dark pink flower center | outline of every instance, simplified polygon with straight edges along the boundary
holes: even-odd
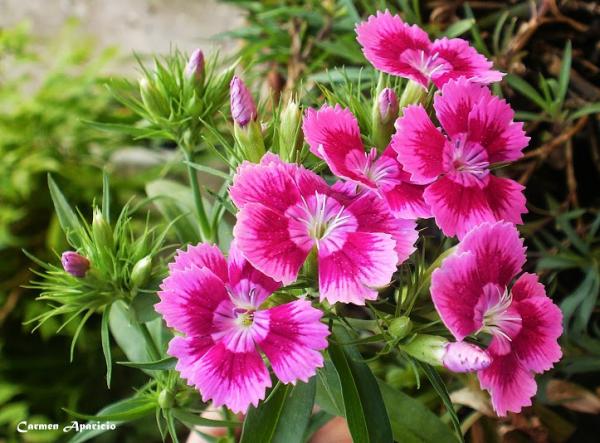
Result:
[[[477,332],[485,332],[495,337],[500,347],[508,352],[512,339],[520,332],[522,320],[520,315],[513,305],[512,295],[507,288],[500,288],[497,284],[487,283],[483,289],[483,294],[475,308],[475,321],[482,325]]]
[[[489,173],[489,163],[487,151],[479,143],[473,142],[468,140],[466,134],[462,134],[452,138],[445,143],[443,155],[444,168],[451,179],[465,186],[483,186],[486,178]]]

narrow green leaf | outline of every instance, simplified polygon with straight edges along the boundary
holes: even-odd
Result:
[[[559,85],[558,90],[558,96],[559,110],[562,105],[566,97],[567,92],[570,79],[570,71],[572,60],[572,46],[570,41],[567,41],[564,51],[561,66],[561,68],[558,81]]]
[[[520,77],[509,73],[506,77],[508,84],[523,95],[531,100],[539,106],[542,110],[547,111],[549,106],[535,89],[528,83]]]
[[[268,400],[263,402],[256,408],[251,408],[245,419],[240,443],[301,443],[311,415],[315,397],[316,381],[314,376],[308,383],[298,382],[296,386],[288,385],[281,385]]]
[[[379,380],[379,387],[388,412],[395,441],[399,441],[409,443],[415,442],[440,443],[456,443],[457,439],[455,435],[447,425],[441,421],[441,419],[430,411],[424,404],[400,391],[393,388]]]
[[[468,18],[466,19],[458,20],[451,25],[446,29],[442,35],[450,38],[454,38],[459,36],[463,34],[471,29],[475,23],[475,19]]]
[[[119,361],[115,363],[125,366],[139,369],[152,370],[169,370],[174,368],[177,360],[173,357],[168,357],[157,361],[145,362],[141,362]]]
[[[102,214],[105,220],[110,224],[110,195],[109,178],[108,174],[105,169],[103,172],[103,179],[102,202]]]
[[[58,186],[49,173],[48,178],[48,184],[50,193],[61,228],[69,241],[69,243],[76,247],[81,247],[81,240],[78,233],[81,228],[79,220]]]
[[[102,315],[101,330],[101,340],[103,353],[105,358],[106,368],[106,377],[107,387],[110,389],[111,378],[112,374],[112,355],[110,346],[109,327],[109,317],[110,313],[111,305],[108,305],[105,309]]]
[[[235,421],[213,420],[204,418],[199,415],[190,413],[182,409],[176,408],[171,410],[173,417],[188,426],[224,427],[233,428],[237,427],[241,424]]]
[[[354,441],[368,443],[385,443],[393,441],[392,432],[387,412],[376,380],[369,368],[363,361],[359,351],[353,346],[341,346],[336,343],[343,343],[348,342],[352,339],[344,329],[338,328],[328,349],[329,354],[339,375],[348,425]]]
[[[145,402],[136,405],[132,405],[127,410],[120,412],[103,413],[95,415],[92,415],[80,413],[63,408],[65,412],[77,418],[80,418],[88,420],[120,421],[129,421],[143,417],[148,415],[158,407],[157,403],[147,400],[143,401]]]
[[[586,115],[600,113],[600,102],[596,102],[585,106],[576,111],[570,115],[570,119],[577,119]]]

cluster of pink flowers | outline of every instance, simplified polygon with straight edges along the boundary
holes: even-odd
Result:
[[[327,105],[306,111],[302,129],[311,152],[324,161],[339,180],[332,185],[304,166],[284,162],[276,155],[268,152],[259,163],[243,162],[234,176],[229,195],[238,210],[233,242],[227,260],[215,246],[200,244],[178,252],[161,287],[160,302],[156,307],[168,324],[182,334],[171,341],[168,353],[178,358],[177,368],[187,381],[198,388],[204,399],[242,413],[263,398],[272,381],[262,356],[266,357],[276,377],[285,384],[308,380],[324,362],[320,351],[327,347],[328,328],[321,321],[322,312],[304,298],[267,309],[264,304],[270,294],[296,281],[303,269],[315,269],[320,302],[363,304],[378,297],[378,289],[390,284],[395,270],[413,253],[418,236],[415,219],[432,217],[444,234],[461,239],[458,249],[433,273],[431,291],[435,307],[457,342],[446,345],[443,363],[450,371],[477,371],[482,387],[490,391],[495,410],[502,415],[528,405],[536,389],[533,374],[548,370],[560,357],[561,315],[533,274],[523,274],[513,283],[525,261],[524,249],[515,226],[526,211],[522,185],[491,174],[492,167],[519,159],[528,140],[507,103],[492,95],[486,84],[503,78],[487,60],[462,39],[442,39],[431,42],[424,31],[385,11],[357,26],[358,39],[368,60],[379,70],[410,79],[423,87],[437,86],[433,107],[440,130],[420,103],[403,109],[388,147],[382,153],[364,146],[357,120],[349,109]],[[256,120],[256,108],[247,89],[236,79],[232,98],[234,119]],[[385,114],[398,113],[396,97],[391,90],[385,90]],[[462,341],[468,336],[477,338],[484,333],[492,336],[488,347]]]

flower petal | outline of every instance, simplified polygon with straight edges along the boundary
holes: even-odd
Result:
[[[514,285],[512,293],[516,300],[515,305],[522,319],[522,329],[512,343],[512,348],[524,366],[530,370],[540,373],[550,369],[563,356],[557,340],[562,333],[562,314],[559,308],[546,296],[540,296],[537,292],[540,286],[535,275],[531,274],[523,274]],[[529,291],[533,291],[529,297],[524,294]]]
[[[463,239],[458,247],[458,252],[471,252],[476,258],[479,276],[482,286],[488,283],[495,283],[503,290],[521,270],[526,260],[525,253],[526,249],[515,226],[507,222],[496,222],[494,223],[484,223],[472,229]]]
[[[181,375],[181,377],[187,380],[189,385],[194,386],[199,375],[195,367],[196,364],[215,343],[209,336],[203,337],[193,337],[175,336],[169,343],[167,354],[177,358],[176,369]]]
[[[491,95],[476,102],[468,115],[468,139],[478,143],[486,149],[490,163],[515,161],[523,156],[522,150],[527,146],[530,138],[525,135],[522,122],[514,122],[514,112],[506,101]]]
[[[369,179],[360,171],[364,171],[367,165],[367,159],[361,137],[358,122],[350,110],[339,106],[331,107],[325,104],[320,110],[308,109],[303,121],[303,130],[305,138],[310,147],[311,152],[318,157],[326,161],[332,172],[337,176],[356,181],[369,183]]]
[[[301,267],[306,259],[312,245],[307,245],[303,248],[299,246],[292,240],[289,225],[289,219],[283,215],[261,204],[248,203],[238,212],[236,225],[234,227],[234,237],[240,250],[246,258],[254,267],[273,279],[288,285],[295,280]]]
[[[372,300],[377,298],[378,292],[373,288],[379,288],[389,284],[392,276],[396,269],[397,258],[394,252],[395,242],[389,234],[377,233],[355,232],[348,234],[343,248],[327,255],[319,251],[318,260],[319,286],[321,300],[326,299],[331,303],[340,302],[364,305],[366,300]]]
[[[396,121],[396,132],[391,139],[391,145],[398,155],[398,160],[405,171],[411,174],[411,181],[422,184],[431,182],[444,172],[443,165],[443,152],[446,139],[439,130],[435,127],[424,108],[420,105],[412,105],[405,108],[403,116]]]
[[[254,268],[244,257],[238,247],[236,241],[233,241],[230,247],[228,258],[228,263],[229,283],[233,297],[239,302],[257,308],[271,294],[281,287],[281,283],[277,282],[268,276]]]
[[[488,184],[483,190],[488,204],[493,216],[493,220],[503,220],[508,221],[514,224],[523,224],[522,215],[528,212],[526,206],[526,199],[523,193],[525,187],[513,180],[507,178],[497,177],[490,174]]]
[[[414,246],[418,238],[418,234],[414,220],[407,220],[394,217],[381,199],[377,198],[373,193],[364,193],[351,201],[347,207],[349,212],[353,214],[358,224],[356,230],[361,232],[380,233],[390,234],[396,243],[395,248],[397,255],[397,264],[403,263],[415,250]]]
[[[246,205],[252,203],[260,203],[267,207],[280,212],[284,212],[288,207],[301,200],[300,193],[293,178],[285,166],[273,164],[266,165],[260,164],[256,164],[245,161],[238,168],[233,180],[233,184],[230,189],[230,195],[233,201],[238,208],[242,208]]]
[[[537,386],[532,373],[522,366],[514,353],[509,353],[505,355],[493,357],[492,364],[486,368],[478,372],[478,377],[482,388],[490,391],[493,408],[499,416],[506,416],[507,412],[520,412],[523,407],[532,405],[531,399],[537,391]]]
[[[427,56],[431,44],[426,32],[415,25],[411,26],[407,24],[397,15],[393,15],[388,11],[378,12],[376,16],[370,16],[367,21],[360,24],[356,27],[357,39],[363,49],[363,53],[369,62],[377,69],[390,74],[409,78],[427,87],[429,79],[423,75],[420,71],[402,59],[402,55],[406,50],[423,51]]]
[[[390,210],[395,217],[407,219],[428,218],[432,216],[430,208],[423,198],[424,186],[405,182],[400,182],[392,188],[380,191],[387,203]]]
[[[192,267],[174,272],[164,280],[158,293],[161,301],[155,305],[155,310],[163,316],[167,325],[181,332],[199,337],[210,334],[213,328],[213,314],[219,304],[229,299],[224,282],[208,269]]]
[[[492,96],[491,91],[485,87],[471,82],[464,78],[448,81],[441,89],[441,94],[437,94],[434,99],[434,108],[438,119],[446,134],[451,138],[461,134],[467,134],[469,131],[469,121],[468,117],[475,104],[480,102],[489,100]]]
[[[482,326],[481,321],[477,322],[475,315],[475,308],[482,294],[482,288],[478,275],[478,263],[473,253],[455,253],[445,259],[440,267],[432,273],[430,290],[434,305],[444,323],[459,342]]]
[[[316,373],[316,369],[323,366],[323,357],[320,351],[328,346],[327,339],[329,331],[326,325],[321,323],[322,311],[312,307],[310,302],[305,300],[299,300],[277,306],[266,311],[269,317],[269,333],[259,345],[269,360],[276,376],[284,383],[294,383],[298,380],[306,382]]]
[[[205,243],[201,243],[194,246],[190,244],[186,250],[178,250],[173,262],[168,265],[170,273],[180,270],[196,267],[201,268],[205,267],[212,271],[218,277],[224,282],[227,282],[227,264],[225,258],[222,253],[216,245],[212,245]]]
[[[450,66],[450,69],[443,69],[433,73],[432,78],[435,85],[439,88],[450,80],[463,76],[473,82],[485,84],[501,81],[504,74],[493,69],[492,63],[479,53],[465,40],[457,38],[449,39],[445,37],[434,41],[431,47],[431,53],[438,54],[439,60]]]
[[[200,390],[204,402],[211,400],[216,408],[224,405],[236,413],[245,413],[251,404],[256,407],[259,401],[265,398],[266,388],[271,387],[271,379],[268,371],[258,351],[254,350],[250,352],[233,352],[227,349],[223,343],[218,343],[210,349],[194,367],[194,378],[189,380]]]

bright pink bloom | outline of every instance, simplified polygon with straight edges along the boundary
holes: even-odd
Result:
[[[362,142],[358,122],[350,110],[339,106],[331,107],[325,104],[320,110],[308,109],[303,124],[303,131],[312,153],[326,161],[333,174],[357,184],[364,191],[372,192],[384,199],[392,213],[397,217],[410,219],[431,217],[431,213],[423,198],[424,187],[410,182],[409,176],[402,168],[391,148],[386,149],[381,156],[377,156],[377,151],[374,147],[367,153]]]
[[[487,84],[501,80],[504,74],[492,69],[492,63],[470,46],[467,41],[457,38],[449,39],[444,37],[431,42],[426,32],[416,25],[409,26],[398,16],[386,11],[378,12],[376,16],[370,16],[368,20],[358,25],[356,29],[357,39],[361,45],[366,58],[372,63],[375,68],[386,73],[411,79],[426,88],[431,80],[438,88],[450,80],[463,76],[476,83]]]
[[[435,98],[434,107],[444,132],[436,127],[420,104],[405,108],[403,117],[396,121],[397,132],[393,136],[391,144],[405,170],[411,174],[411,181],[429,185],[424,192],[424,199],[430,207],[437,224],[446,235],[462,237],[474,226],[487,221],[505,220],[516,224],[522,223],[521,214],[526,213],[525,200],[522,191],[524,187],[512,180],[493,176],[490,172],[490,166],[497,163],[514,161],[522,156],[522,150],[528,143],[529,138],[525,136],[522,123],[513,121],[514,113],[506,102],[492,95],[489,89],[461,78],[447,83]]]
[[[458,341],[469,335],[485,333],[493,337],[487,350],[491,358],[491,364],[477,373],[482,387],[490,392],[494,409],[500,415],[506,415],[507,411],[518,412],[525,406],[531,405],[531,397],[536,393],[534,374],[549,370],[562,356],[557,340],[562,332],[562,315],[560,310],[546,295],[545,290],[535,274],[523,273],[510,285],[520,272],[525,261],[525,249],[515,226],[506,222],[497,222],[493,224],[485,223],[473,229],[462,241],[454,254],[445,259],[440,267],[432,274],[431,291],[433,302],[443,321]]]
[[[260,352],[267,357],[275,374],[282,382],[295,384],[297,380],[308,381],[324,363],[320,350],[327,348],[328,327],[320,322],[322,312],[312,307],[308,300],[298,300],[267,309],[260,308],[266,298],[281,285],[252,267],[233,244],[227,261],[216,246],[200,244],[178,252],[174,262],[169,265],[169,275],[163,282],[159,294],[161,301],[155,307],[169,326],[184,334],[173,338],[169,345],[168,353],[178,359],[176,368],[187,381],[201,392],[203,401],[212,400],[215,406],[225,405],[235,412],[246,412],[250,404],[257,406],[259,400],[264,399],[266,389],[271,386],[271,379]]]
[[[294,282],[311,251],[315,250],[318,269],[320,297],[329,301],[362,304],[377,297],[376,289],[388,285],[398,265],[406,260],[413,251],[417,235],[414,222],[394,218],[381,200],[369,193],[355,195],[349,190],[336,186],[331,189],[321,177],[299,165],[283,163],[276,155],[266,154],[259,165],[245,162],[238,169],[229,194],[239,210],[234,236],[242,253],[255,267],[276,280],[288,284]]]

